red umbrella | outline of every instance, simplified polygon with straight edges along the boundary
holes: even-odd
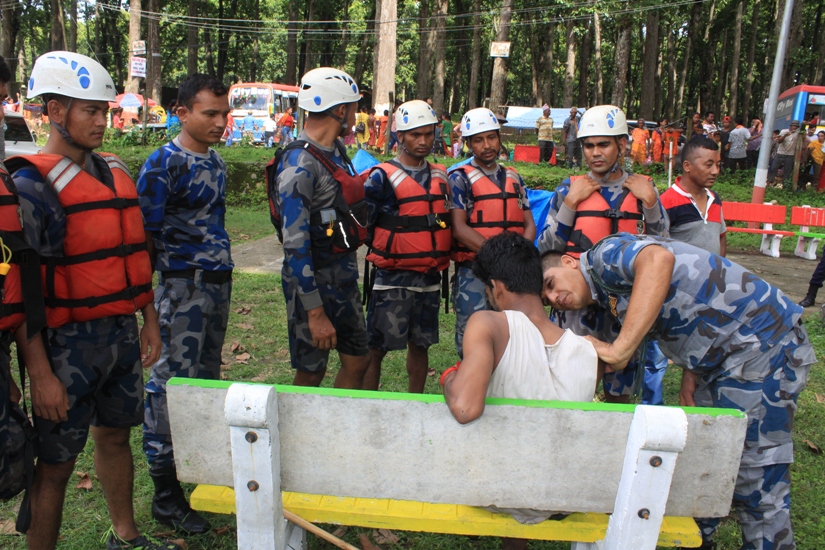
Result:
[[[109,102],[109,108],[128,107],[142,107],[144,104],[144,98],[141,94],[127,93],[117,95],[114,102]],[[154,100],[148,98],[148,106],[151,107],[158,105]]]

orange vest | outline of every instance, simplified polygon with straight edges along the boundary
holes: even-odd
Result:
[[[622,232],[637,234],[643,234],[645,230],[644,217],[641,202],[626,188],[618,201],[619,209],[611,209],[605,198],[598,192],[594,192],[586,199],[578,204],[576,211],[576,219],[567,244],[566,253],[577,258],[584,252],[590,249],[598,241],[610,235]],[[571,183],[577,179],[586,176],[571,176]]]
[[[71,322],[83,322],[116,315],[131,314],[152,302],[152,268],[146,246],[143,222],[135,186],[123,161],[113,155],[102,155],[113,174],[114,190],[97,180],[68,158],[58,155],[38,154],[15,159],[15,165],[22,161],[33,165],[55,192],[66,216],[66,227],[63,246],[64,257],[41,257],[42,272],[48,327],[56,328]]]
[[[8,173],[0,169],[0,217],[0,237],[4,246],[11,250],[11,256],[7,256],[7,251],[2,254],[3,263],[10,265],[8,270],[4,275],[5,265],[0,270],[0,288],[2,288],[2,302],[0,306],[0,331],[15,331],[24,323],[25,319],[20,273],[20,266],[17,261],[17,251],[25,244],[18,210],[19,204],[14,185]]]
[[[452,241],[450,222],[449,186],[444,165],[429,164],[430,174],[429,186],[426,190],[402,169],[391,163],[382,163],[374,168],[383,170],[393,187],[399,208],[398,215],[379,214],[372,235],[371,250],[366,259],[379,268],[394,270],[410,270],[424,273],[443,270],[449,267]]]
[[[467,225],[475,230],[487,239],[507,230],[524,235],[524,215],[519,183],[519,176],[515,169],[510,167],[505,167],[506,175],[504,189],[494,182],[481,170],[471,165],[465,165],[457,169],[464,172],[471,185],[470,192],[473,202],[473,209],[472,213],[467,221]],[[455,240],[453,240],[452,258],[455,262],[460,263],[473,260],[477,254]]]

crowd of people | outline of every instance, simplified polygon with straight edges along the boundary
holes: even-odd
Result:
[[[736,408],[748,414],[749,426],[733,500],[746,548],[793,548],[790,506],[791,427],[797,400],[815,357],[800,317],[803,309],[774,287],[726,259],[725,222],[719,198],[711,189],[723,165],[719,144],[703,134],[687,141],[678,153],[682,176],[661,197],[650,178],[629,172],[622,162],[632,135],[622,109],[608,104],[570,113],[564,133],[570,167],[587,164],[587,173],[565,179],[555,192],[547,219],[534,219],[524,182],[515,168],[501,164],[501,120],[487,108],[471,109],[454,126],[423,100],[407,101],[379,118],[365,108],[356,81],[339,69],[317,68],[303,75],[297,104],[307,114],[301,134],[279,148],[267,172],[270,214],[283,245],[282,287],[287,313],[290,359],[296,385],[319,386],[325,378],[331,350],[341,358],[334,387],[377,390],[386,352],[405,349],[409,392],[424,392],[431,347],[439,341],[440,304],[451,293],[457,363],[440,374],[446,403],[457,422],[471,422],[483,414],[485,397],[591,401],[601,381],[607,402],[627,403],[639,391],[644,403],[663,404],[662,379],[669,359],[683,370],[679,404]],[[218,379],[231,298],[233,263],[225,223],[226,166],[214,148],[232,123],[227,88],[213,76],[194,74],[180,84],[175,111],[181,133],[148,156],[134,183],[120,158],[100,152],[115,84],[101,64],[80,54],[52,52],[39,57],[32,70],[27,97],[40,99],[52,125],[42,154],[9,159],[0,173],[6,205],[19,202],[21,215],[0,209],[0,235],[13,254],[3,297],[2,337],[15,340],[29,375],[39,456],[21,515],[28,514],[27,539],[30,549],[54,549],[59,534],[66,486],[90,432],[94,440],[96,471],[103,486],[112,526],[105,540],[107,549],[174,549],[180,546],[140,534],[132,507],[134,468],[129,436],[132,427],[143,425],[143,449],[154,486],[152,517],[184,533],[207,533],[210,522],[191,508],[177,478],[165,386],[171,377]],[[361,174],[354,169],[343,141],[354,132],[359,146],[382,146],[389,127],[398,155]],[[434,150],[460,143],[473,155],[470,162],[451,170],[428,159]],[[0,352],[0,405],[14,406],[21,396],[9,373],[10,356]],[[362,296],[356,252],[364,243],[369,248]],[[710,548],[718,520],[700,520],[705,549]],[[526,548],[527,541],[508,539],[505,548]],[[20,262],[18,254],[34,254],[40,260]],[[9,75],[0,63],[0,84]],[[538,125],[540,143],[550,141]],[[142,368],[152,369],[145,385]]]

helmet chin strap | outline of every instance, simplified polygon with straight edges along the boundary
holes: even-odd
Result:
[[[341,131],[347,129],[348,125],[347,120],[349,119],[349,115],[352,108],[352,104],[346,104],[346,110],[345,114],[343,118],[336,115],[331,112],[334,107],[327,110],[325,114],[331,118],[337,121],[341,124]]]

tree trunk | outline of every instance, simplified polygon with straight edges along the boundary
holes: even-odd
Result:
[[[251,82],[258,82],[259,45],[258,33],[254,33],[253,44],[252,57],[249,68],[250,78]],[[260,0],[254,0],[253,5],[253,20],[260,20]]]
[[[819,47],[817,59],[815,65],[815,69],[811,83],[813,85],[825,85],[825,79],[823,79],[823,66],[825,66],[825,40],[819,39]]]
[[[460,96],[461,84],[464,78],[465,65],[457,62],[454,71],[454,78],[451,91],[449,103],[445,107],[445,112],[454,113],[460,110]],[[466,45],[459,47],[460,59],[467,59]],[[441,116],[439,112],[437,116]]]
[[[618,36],[615,51],[615,82],[611,100],[611,104],[621,107],[624,103],[627,84],[627,76],[629,65],[631,36],[632,28],[632,19],[626,16],[622,16],[618,22]]]
[[[345,0],[344,3],[341,36],[341,43],[340,54],[341,60],[339,66],[340,70],[346,70],[347,60],[348,32],[347,34],[348,27],[349,15],[350,0]]]
[[[25,45],[22,40],[18,41],[17,66],[17,82],[26,82],[26,76],[28,75],[25,52]]]
[[[543,104],[542,88],[540,80],[540,76],[541,65],[539,57],[537,42],[537,37],[535,21],[535,17],[530,17],[530,24],[529,40],[530,52],[531,84],[535,107]]]
[[[474,0],[473,9],[473,24],[474,26],[472,48],[472,61],[468,91],[468,107],[471,109],[478,107],[479,85],[479,74],[481,62],[481,47],[480,22],[481,0]]]
[[[744,6],[744,0],[738,0],[734,31],[732,67],[730,73],[730,112],[734,118],[738,115],[739,73],[741,50],[741,45],[742,25]]]
[[[160,105],[162,98],[161,55],[161,48],[159,30],[159,21],[153,17],[147,18],[147,74],[146,93],[155,101]],[[159,0],[148,0],[147,12],[159,12]]]
[[[595,64],[594,87],[594,105],[601,105],[604,101],[604,93],[601,48],[601,25],[599,13],[594,13],[593,18],[594,40],[594,58]]]
[[[658,66],[659,52],[659,10],[650,10],[647,14],[646,28],[644,44],[644,56],[642,62],[642,76],[639,115],[647,120],[652,120],[654,116],[655,102],[655,80]]]
[[[653,116],[656,118],[650,118],[652,120],[660,121],[663,110],[662,112],[662,94],[663,82],[662,78],[663,62],[663,50],[661,42],[662,37],[660,34],[660,43],[657,49],[658,53],[658,62],[655,76],[654,99],[654,107]]]
[[[205,53],[207,69],[207,73],[214,76],[216,74],[215,67],[214,58],[211,39],[211,32],[208,26],[203,28],[203,32],[205,48]]]
[[[448,0],[436,0],[437,12],[435,18],[435,70],[433,90],[433,107],[437,114],[444,111],[445,68],[446,40],[446,21],[448,13]]]
[[[676,67],[675,42],[675,33],[672,27],[669,30],[667,40],[667,64],[668,68],[667,89],[665,112],[668,122],[673,122],[674,118],[676,78],[677,74]]]
[[[682,68],[679,80],[676,109],[676,116],[681,117],[684,113],[684,93],[686,84],[688,69],[691,59],[690,55],[694,40],[698,36],[702,10],[702,2],[696,1],[693,5],[691,11],[691,19],[684,47],[684,56]]]
[[[289,0],[288,7],[287,44],[287,57],[286,70],[284,78],[284,82],[290,85],[294,85],[298,82],[296,74],[298,65],[298,46],[297,48],[298,37],[297,20],[299,16],[299,0]]]
[[[589,24],[583,35],[580,51],[579,62],[578,97],[576,102],[579,107],[588,107],[590,104],[588,100],[588,96],[589,88],[588,83],[590,79],[589,72],[590,63],[591,35],[591,30]]]
[[[784,90],[794,86],[796,84],[798,67],[797,58],[799,55],[799,49],[802,43],[803,34],[802,29],[803,2],[795,2],[788,37],[788,45],[782,89]]]
[[[198,72],[198,57],[199,53],[198,34],[198,27],[194,26],[190,26],[187,31],[187,74],[191,75]],[[188,0],[188,13],[189,17],[195,19],[198,15],[198,0]]]
[[[555,81],[553,77],[554,73],[554,57],[555,31],[556,23],[552,21],[548,24],[547,45],[544,58],[544,63],[546,78],[544,85],[544,91],[543,95],[548,105],[553,105],[555,101]]]
[[[9,0],[1,3],[0,16],[2,19],[0,28],[2,32],[0,35],[0,54],[5,58],[9,58],[14,56],[16,51],[17,36],[20,28],[20,22],[19,11],[22,10],[22,6],[18,0]]]
[[[716,45],[719,39],[715,36],[710,41],[710,30],[715,17],[716,0],[711,0],[710,2],[707,21],[704,28],[702,45],[696,50],[711,53],[711,58],[710,63],[699,63],[699,92],[697,99],[696,110],[704,114],[711,106],[713,96],[712,83],[712,78],[715,73],[717,60],[715,55]]]
[[[754,77],[754,68],[755,50],[757,39],[760,4],[760,0],[754,0],[752,11],[751,30],[746,63],[747,71],[744,98],[743,116],[746,124],[749,124],[751,118],[751,99]]]
[[[508,64],[508,59],[499,57],[494,60],[493,72],[491,81],[490,98],[490,108],[494,113],[498,113],[500,106],[506,104],[507,98]],[[514,0],[502,0],[502,6],[500,11],[498,31],[496,37],[496,41],[503,42],[509,41],[509,36]]]
[[[129,77],[129,71],[123,58],[122,51],[122,35],[117,26],[118,12],[114,11],[108,11],[108,16],[106,20],[108,24],[108,29],[107,31],[108,37],[103,43],[111,47],[114,59],[114,70],[116,78],[116,82],[120,84],[128,83]],[[130,45],[127,49],[127,51],[131,49]]]
[[[135,55],[132,50],[132,44],[141,39],[141,0],[130,0],[129,21],[129,45],[128,49],[130,58]],[[133,93],[138,93],[140,85],[140,77],[131,77],[131,73],[126,88],[126,92]]]
[[[717,85],[716,90],[711,107],[715,113],[722,113],[723,109],[723,97],[727,78],[729,71],[728,58],[723,54],[728,50],[729,29],[726,28],[723,32],[722,39],[720,43],[721,47],[719,52],[714,54],[715,58],[721,58],[721,66],[717,78]]]
[[[100,47],[101,29],[104,25],[100,15],[99,6],[100,4],[96,2],[94,10],[94,29],[95,33],[94,40],[94,57],[98,59],[101,52]]]
[[[312,35],[308,36],[306,30],[303,39],[302,50],[303,48],[303,66],[300,74],[305,74],[316,66],[313,60],[314,39]],[[315,0],[309,0],[306,2],[305,25],[311,28],[311,24],[315,19],[314,14],[315,4]]]
[[[368,16],[366,30],[361,39],[361,46],[356,56],[355,73],[354,71],[353,77],[360,86],[362,80],[369,48],[374,34],[373,31],[375,27],[376,2],[371,2],[371,11]]]
[[[397,0],[378,0],[377,8],[377,40],[374,53],[373,88],[373,104],[377,113],[381,113],[385,110],[393,111],[393,107],[390,103],[390,93],[395,93],[396,53],[397,7]]]
[[[430,19],[430,0],[420,0],[419,19],[419,41],[416,88],[417,98],[424,100],[428,96],[431,85],[431,58],[434,46],[433,35]]]
[[[576,49],[576,40],[574,20],[569,18],[566,22],[566,31],[565,35],[566,43],[566,60],[562,99],[562,107],[568,108],[573,106],[573,90],[575,75]]]
[[[51,50],[66,50],[67,48],[65,29],[64,13],[61,0],[50,0],[51,14],[51,25],[50,44]]]
[[[69,6],[70,6],[68,15],[69,23],[69,31],[67,43],[68,51],[77,52],[77,48],[78,28],[77,24],[78,0],[70,0]]]

